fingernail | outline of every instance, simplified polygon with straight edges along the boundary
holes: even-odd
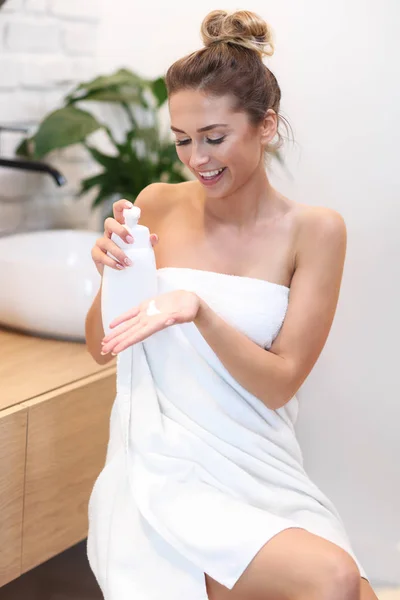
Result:
[[[101,350],[101,355],[105,355],[109,353],[107,352],[102,352]]]
[[[130,235],[129,234],[126,238],[126,240],[128,243],[132,243],[134,242],[134,238]]]
[[[132,261],[128,258],[125,258],[124,261],[127,266],[131,266],[132,265]]]
[[[132,202],[128,201],[126,201],[125,206],[130,208],[131,207],[133,206]]]
[[[116,268],[122,270],[120,269],[124,269],[124,266],[118,263],[116,264]]]

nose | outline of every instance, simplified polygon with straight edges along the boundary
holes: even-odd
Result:
[[[194,170],[198,170],[202,166],[209,162],[209,155],[205,153],[199,147],[192,143],[192,150],[191,155],[189,161],[189,167]]]

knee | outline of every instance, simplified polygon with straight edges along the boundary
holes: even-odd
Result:
[[[359,569],[353,559],[347,554],[343,552],[330,557],[327,561],[325,566],[324,573],[319,582],[319,589],[316,597],[326,600],[359,600],[360,596],[361,580]]]

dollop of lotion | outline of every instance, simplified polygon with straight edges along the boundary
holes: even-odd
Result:
[[[160,314],[161,312],[156,306],[154,300],[151,300],[147,309],[146,313],[149,317],[150,316],[157,314]]]

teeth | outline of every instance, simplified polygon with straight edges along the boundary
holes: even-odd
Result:
[[[222,172],[223,168],[220,169],[207,172],[200,172],[198,173],[202,176],[201,177],[208,179],[206,178],[211,178],[217,175]]]

